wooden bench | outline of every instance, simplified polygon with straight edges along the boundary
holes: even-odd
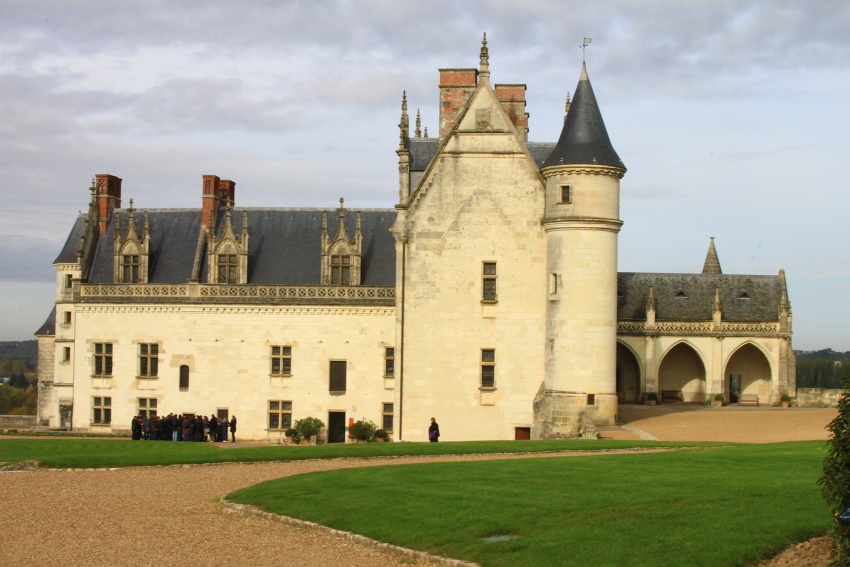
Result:
[[[662,403],[667,402],[684,402],[683,394],[681,390],[662,390],[661,395],[661,399]]]
[[[757,394],[743,394],[739,396],[738,404],[739,406],[748,405],[759,406],[759,399]]]

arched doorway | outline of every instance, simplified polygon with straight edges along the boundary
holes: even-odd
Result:
[[[727,364],[724,379],[724,390],[728,392],[730,403],[735,403],[739,401],[741,395],[758,395],[760,403],[769,403],[771,391],[771,371],[769,363],[763,352],[752,344],[746,344],[733,353]]]
[[[624,403],[635,403],[639,400],[640,392],[640,367],[637,359],[633,353],[626,347],[618,341],[616,349],[616,390],[619,402]]]
[[[662,361],[659,370],[659,388],[660,392],[668,391],[681,392],[683,401],[705,403],[705,368],[699,356],[691,346],[685,343],[679,343],[667,352]]]

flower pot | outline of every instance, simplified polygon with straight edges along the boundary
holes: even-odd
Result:
[[[287,444],[292,444],[293,442],[293,438],[290,436],[286,436],[285,439]]]
[[[376,438],[379,443],[387,442],[387,438]]]
[[[648,400],[647,399],[646,404],[650,406],[655,406],[657,402],[656,400]]]
[[[781,403],[783,408],[789,408],[790,406],[790,402],[786,401],[782,401]]]
[[[308,446],[312,443],[310,443],[310,439],[306,438],[305,439],[301,439],[300,444],[300,445],[304,445]]]
[[[723,401],[721,400],[715,400],[715,407],[722,407],[723,405]]]

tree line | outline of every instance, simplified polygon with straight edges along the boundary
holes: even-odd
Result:
[[[850,377],[850,351],[840,353],[828,348],[816,351],[795,351],[797,357],[796,374],[798,388],[810,388],[843,389],[842,380]]]

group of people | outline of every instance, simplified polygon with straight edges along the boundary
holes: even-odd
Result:
[[[236,442],[237,416],[217,418],[214,414],[209,417],[197,415],[176,415],[172,413],[164,417],[156,416],[146,417],[141,414],[133,418],[131,425],[132,440],[147,440],[211,442],[228,442],[228,433],[230,442]]]

